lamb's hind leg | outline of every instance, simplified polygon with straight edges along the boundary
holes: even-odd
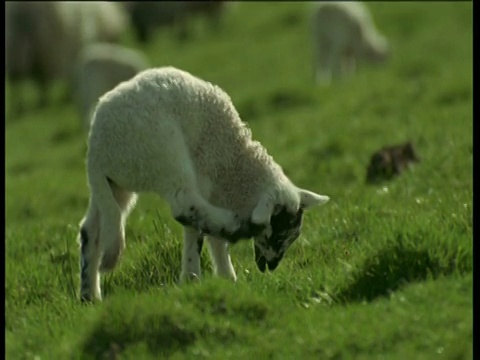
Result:
[[[182,260],[182,270],[180,276],[180,281],[183,282],[190,280],[195,280],[201,278],[201,253],[203,245],[204,239],[203,234],[199,231],[191,227],[184,226],[184,238]]]
[[[137,195],[122,188],[109,179],[110,187],[120,210],[121,216],[120,233],[115,242],[105,244],[105,246],[102,250],[102,256],[100,266],[100,272],[107,272],[113,270],[118,262],[125,248],[125,224],[128,216],[135,205],[137,197]]]
[[[129,211],[133,206],[133,194],[126,192],[107,179],[101,172],[89,169],[89,178],[91,193],[89,208],[86,217],[81,223],[80,240],[81,246],[80,263],[81,267],[80,276],[81,280],[80,293],[81,301],[101,300],[100,277],[100,271],[112,270],[119,258],[125,246],[124,233],[124,221]]]

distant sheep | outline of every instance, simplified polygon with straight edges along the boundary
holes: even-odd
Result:
[[[200,254],[205,234],[209,244],[210,253],[217,275],[236,280],[236,276],[228,251],[228,243],[254,237],[255,261],[260,271],[275,269],[289,247],[299,235],[304,210],[326,202],[330,198],[296,187],[287,177],[279,166],[259,142],[253,140],[249,129],[241,120],[229,96],[219,87],[173,67],[164,67],[146,70],[118,86],[101,97],[94,113],[88,141],[87,162],[87,174],[91,194],[87,212],[80,224],[81,299],[86,300],[101,299],[99,272],[110,271],[115,267],[125,246],[125,222],[135,203],[137,192],[155,192],[168,202],[175,219],[184,226],[184,238],[181,280],[200,277]]]
[[[358,60],[365,60],[374,63],[384,62],[389,57],[389,47],[387,39],[377,31],[368,8],[363,3],[357,2],[330,1],[315,3],[312,19],[312,32],[314,59],[314,67],[316,82],[320,84],[327,85],[333,80],[355,72]]]
[[[129,80],[137,74],[149,67],[149,62],[141,52],[118,45],[106,43],[93,43],[86,46],[80,54],[75,68],[74,87],[74,97],[81,116],[84,122],[85,128],[88,132],[91,118],[94,107],[101,96],[123,81]]]
[[[48,101],[48,88],[53,80],[64,80],[71,81],[72,67],[76,57],[84,44],[93,41],[118,41],[126,29],[128,18],[121,7],[117,4],[110,2],[38,2],[22,1],[22,2],[6,2],[6,77],[12,87],[12,93],[11,98],[16,101],[12,105],[12,113],[17,114],[24,109],[24,101],[21,97],[22,92],[14,89],[22,80],[32,79],[37,86],[40,94],[37,106],[45,106]]]
[[[14,89],[22,79],[32,78],[40,89],[39,107],[47,103],[47,88],[51,80],[65,75],[66,64],[71,59],[67,33],[65,29],[66,25],[58,13],[58,6],[53,2],[31,2],[6,2],[6,21],[6,77],[12,87],[13,113],[23,110],[23,101],[20,97],[22,92]]]
[[[66,2],[69,10],[76,16],[81,26],[81,32],[83,39],[83,43],[98,42],[118,43],[126,32],[130,24],[128,15],[123,6],[119,3],[104,1],[89,1],[85,2]]]
[[[208,19],[210,25],[215,28],[218,28],[220,21],[225,9],[231,5],[226,1],[163,1],[159,2],[145,1],[132,1],[123,3],[125,7],[130,15],[130,19],[138,41],[145,43],[149,41],[154,31],[158,28],[167,26],[175,29],[180,39],[184,39],[189,35],[188,24],[193,15],[205,15]]]

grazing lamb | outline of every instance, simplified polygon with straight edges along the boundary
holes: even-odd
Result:
[[[389,48],[387,39],[377,31],[368,8],[360,2],[340,1],[330,2],[326,1],[315,3],[312,19],[312,32],[314,59],[314,67],[316,82],[323,85],[328,85],[332,80],[355,72],[358,60],[365,60],[375,63],[382,63],[389,57]]]
[[[236,276],[226,245],[242,239],[254,237],[255,261],[260,271],[264,272],[267,266],[271,272],[276,268],[288,248],[299,235],[304,210],[327,202],[329,198],[297,187],[289,180],[280,167],[260,144],[252,139],[250,130],[241,120],[229,96],[219,87],[173,67],[162,67],[143,71],[130,80],[122,83],[101,97],[94,112],[88,141],[87,162],[87,174],[91,194],[87,212],[80,224],[81,299],[86,300],[101,299],[99,272],[113,270],[125,246],[124,230],[127,217],[134,206],[137,192],[155,192],[168,202],[175,219],[184,226],[184,241],[180,280],[200,277],[200,252],[206,234],[216,274],[236,281]]]
[[[65,80],[70,84],[75,59],[84,44],[94,41],[118,41],[127,28],[128,18],[123,9],[117,4],[110,2],[86,2],[48,1],[44,2],[20,1],[6,3],[5,21],[6,25],[6,77],[12,87],[12,99],[16,101],[12,105],[12,113],[17,115],[25,108],[22,96],[22,91],[16,89],[24,79],[32,79],[39,90],[38,107],[45,106],[48,101],[48,87],[54,80]]]
[[[90,122],[94,107],[99,98],[105,93],[110,90],[123,81],[129,80],[141,71],[146,70],[149,66],[149,62],[141,52],[118,45],[107,43],[93,43],[86,46],[80,54],[76,65],[75,72],[74,97],[81,116],[84,122],[85,130],[89,130]]]

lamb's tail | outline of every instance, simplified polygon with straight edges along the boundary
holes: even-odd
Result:
[[[99,220],[99,227],[97,243],[101,258],[100,267],[100,271],[105,272],[113,270],[117,263],[125,247],[124,226],[122,216],[122,210],[115,196],[112,188],[113,184],[110,180],[101,173],[89,172],[89,178],[91,194],[91,209],[98,209]]]

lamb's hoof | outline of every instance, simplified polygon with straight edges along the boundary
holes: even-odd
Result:
[[[81,295],[80,298],[80,302],[83,304],[93,304],[95,300],[91,296],[87,295]]]
[[[192,272],[187,273],[189,274],[182,274],[181,279],[181,283],[195,283],[200,282],[200,277],[196,274]]]
[[[92,296],[91,294],[87,293],[81,293],[80,296],[80,300],[82,304],[91,304],[97,302],[101,302],[102,300],[101,296]]]

